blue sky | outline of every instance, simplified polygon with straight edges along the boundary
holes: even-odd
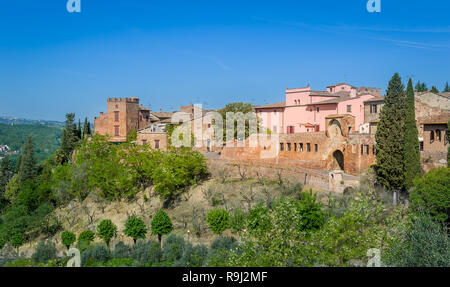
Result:
[[[356,86],[375,86],[384,89],[394,72],[399,72],[404,80],[410,76],[442,89],[446,81],[450,81],[450,0],[425,1],[381,0],[382,13],[368,13],[366,9],[367,0],[252,1],[248,0],[207,1],[81,0],[82,12],[71,14],[66,11],[66,0],[28,0],[14,1],[0,0],[0,115],[53,120],[63,120],[66,113],[75,112],[77,117],[93,119],[100,111],[106,111],[106,97],[139,97],[142,103],[154,110],[177,110],[180,104],[201,103],[212,109],[219,108],[230,102],[241,101],[262,104],[283,101],[285,87],[302,87],[310,83],[313,89],[320,90],[333,83],[348,82]]]

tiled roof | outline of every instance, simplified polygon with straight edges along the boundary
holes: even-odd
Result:
[[[365,103],[370,102],[384,101],[384,96],[376,96],[376,97],[366,100]]]
[[[282,108],[286,107],[286,103],[284,102],[278,102],[280,103],[270,104],[266,105],[254,106],[255,109],[274,108]]]

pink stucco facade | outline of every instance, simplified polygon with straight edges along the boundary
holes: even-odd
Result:
[[[255,110],[260,119],[261,125],[265,128],[274,132],[283,133],[296,133],[320,131],[325,131],[326,116],[349,114],[355,118],[355,127],[351,127],[351,132],[358,131],[360,127],[364,122],[364,101],[380,95],[380,89],[363,87],[359,89],[353,86],[346,84],[338,84],[327,87],[327,91],[312,91],[310,87],[292,89],[286,88],[285,98],[285,102],[263,106],[256,106]]]

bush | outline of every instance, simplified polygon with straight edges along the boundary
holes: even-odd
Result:
[[[115,247],[115,248],[112,253],[112,254],[115,259],[130,258],[131,256],[131,248],[122,242],[119,242]]]
[[[239,246],[235,239],[231,237],[217,237],[212,243],[209,251],[207,256],[206,265],[212,267],[227,267],[227,260],[231,251],[238,251]]]
[[[231,229],[234,233],[238,233],[242,231],[245,227],[246,214],[245,213],[242,209],[238,208],[235,208],[229,218],[229,225]]]
[[[406,235],[403,241],[398,242],[390,247],[384,256],[383,261],[387,266],[404,267],[450,267],[450,243],[448,235],[441,225],[433,221],[430,216],[422,214],[413,219],[412,228]]]
[[[84,251],[81,255],[81,262],[82,266],[90,267],[94,267],[104,263],[108,261],[110,258],[110,254],[109,249],[106,245],[102,244],[96,244],[96,245]]]
[[[98,234],[99,237],[103,239],[108,247],[109,247],[109,243],[111,239],[114,235],[116,233],[117,229],[116,225],[113,224],[111,220],[107,219],[101,221],[97,228]]]
[[[57,255],[57,250],[55,245],[53,242],[49,241],[43,242],[45,241],[40,241],[42,242],[39,242],[32,256],[32,259],[36,262],[44,263],[47,261],[57,258],[56,253]]]
[[[206,219],[208,223],[210,228],[215,234],[219,234],[219,235],[229,227],[229,213],[224,209],[219,209],[214,209],[209,212],[208,213]]]
[[[301,195],[301,199],[298,202],[298,211],[301,217],[301,221],[298,227],[301,231],[309,231],[316,230],[321,228],[325,222],[325,215],[322,209],[322,205],[316,201],[316,194],[312,195],[312,190],[311,189],[309,193],[304,191]]]
[[[164,260],[170,265],[181,258],[183,255],[186,243],[183,237],[179,235],[174,234],[170,234],[165,240],[163,246],[162,252],[163,260]]]
[[[161,240],[162,236],[170,233],[173,229],[173,225],[170,219],[170,218],[164,210],[159,210],[156,214],[151,223],[151,227],[152,233],[158,235],[158,239],[161,246]]]
[[[430,213],[433,218],[442,222],[448,221],[450,213],[450,168],[440,167],[431,170],[421,178],[414,180],[415,187],[410,196],[411,207],[415,210]]]
[[[64,231],[61,235],[61,238],[63,245],[67,247],[67,249],[69,249],[71,244],[72,244],[76,241],[76,237],[74,233],[68,231]]]
[[[249,215],[247,216],[246,225],[249,232],[252,233],[264,232],[271,229],[271,225],[269,211],[269,210],[260,204],[259,204],[255,206],[249,211]]]
[[[137,239],[144,239],[146,235],[147,231],[147,228],[143,220],[133,215],[133,216],[129,217],[125,224],[125,227],[124,234],[128,236],[133,238],[134,243],[136,244]]]
[[[133,247],[131,251],[131,256],[134,260],[137,263],[141,266],[151,266],[159,262],[161,257],[161,251],[159,243],[153,240],[149,240],[148,242],[142,241],[144,240],[139,240]]]
[[[78,242],[85,241],[89,242],[93,242],[95,237],[95,233],[93,231],[89,230],[84,230],[86,231],[81,232],[79,236],[78,237]]]
[[[134,260],[131,258],[115,258],[110,260],[104,264],[104,267],[131,267],[135,266]]]
[[[201,267],[203,266],[206,259],[208,253],[208,249],[206,246],[202,245],[198,245],[194,246],[190,243],[186,243],[182,257],[178,260],[174,262],[173,266],[176,267]]]

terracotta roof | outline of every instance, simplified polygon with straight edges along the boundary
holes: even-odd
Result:
[[[282,108],[286,107],[286,103],[284,102],[278,102],[280,103],[270,104],[266,105],[254,106],[254,109],[258,109],[271,108]]]
[[[425,119],[422,119],[421,124],[447,124],[450,119],[450,114],[440,114],[442,115],[433,116],[429,118]]]
[[[332,87],[334,87],[342,85],[347,85],[353,88],[357,88],[355,86],[345,83],[337,83],[339,84],[330,85],[332,86],[327,86],[327,88]]]
[[[371,102],[384,101],[384,96],[377,96],[371,99],[367,99],[369,100],[364,101],[364,103]]]
[[[173,114],[172,112],[152,112],[153,115],[161,119],[162,118],[171,118]]]
[[[331,99],[322,101],[314,103],[307,104],[307,106],[321,105],[326,104],[335,104],[349,100],[355,99],[359,97],[350,97],[349,93],[344,95]]]

